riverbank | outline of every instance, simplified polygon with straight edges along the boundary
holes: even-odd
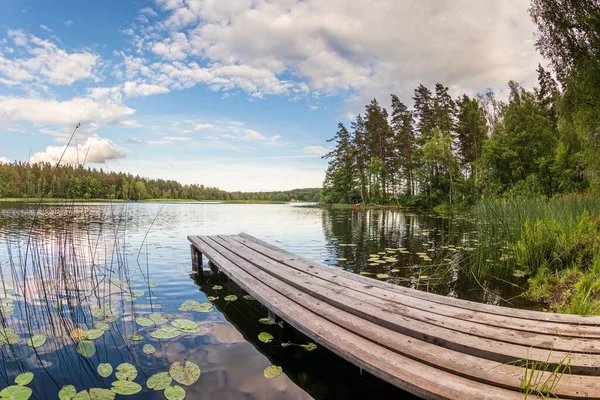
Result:
[[[222,204],[285,204],[288,202],[278,201],[246,200],[204,200],[182,199],[148,199],[136,201],[132,200],[110,199],[78,199],[56,198],[46,198],[42,199],[36,198],[0,198],[0,202],[9,203],[62,203],[66,202],[87,203],[124,203],[128,201],[135,203],[194,203],[203,204],[207,203]]]

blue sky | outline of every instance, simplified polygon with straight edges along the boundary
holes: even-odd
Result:
[[[220,187],[227,190],[277,190],[321,186],[327,163],[321,159],[338,124],[363,111],[363,105],[376,96],[386,107],[392,92],[409,104],[413,88],[420,83],[431,86],[438,81],[450,87],[453,95],[472,94],[491,88],[500,94],[510,78],[532,87],[535,81],[535,68],[540,59],[533,46],[533,27],[527,13],[527,1],[429,0],[385,1],[347,0],[250,0],[60,1],[0,0],[0,161],[56,161],[63,152],[74,126],[82,123],[63,160],[116,171]]]

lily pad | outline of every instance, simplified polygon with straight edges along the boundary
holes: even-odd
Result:
[[[18,335],[14,333],[12,329],[8,328],[0,328],[0,342],[6,344],[15,344],[19,343],[20,339]]]
[[[154,321],[151,319],[147,317],[137,317],[135,320],[138,325],[145,327],[149,327],[154,325]]]
[[[170,368],[169,372],[171,376],[175,381],[179,383],[187,386],[191,385],[198,380],[201,374],[200,368],[194,363],[190,361],[185,361],[183,365],[179,362],[174,363]]]
[[[156,352],[156,348],[154,346],[150,344],[147,344],[143,346],[143,352],[148,355],[151,355],[155,353]]]
[[[150,320],[158,324],[159,323],[164,323],[168,322],[168,319],[163,316],[159,313],[152,313],[148,316]]]
[[[77,347],[77,351],[81,356],[85,358],[89,358],[93,356],[94,355],[96,351],[96,347],[92,341],[86,340],[84,340],[79,343]]]
[[[158,339],[171,339],[176,337],[180,335],[181,331],[178,329],[174,327],[168,326],[163,326],[154,331],[149,335],[152,337]]]
[[[155,288],[159,286],[155,283],[149,283],[148,286],[150,288]]]
[[[82,334],[82,338],[85,340],[92,340],[100,338],[106,331],[102,329],[89,329],[91,330],[83,331]]]
[[[98,322],[94,324],[94,328],[106,331],[110,330],[110,326],[107,323],[103,322]]]
[[[15,384],[21,386],[25,386],[29,384],[33,379],[34,378],[34,374],[30,372],[26,372],[19,375],[15,378]]]
[[[140,341],[144,339],[144,337],[140,335],[136,334],[135,334],[130,337],[132,341]]]
[[[304,344],[299,346],[303,348],[307,351],[312,351],[318,348],[316,344],[311,342],[311,343]]]
[[[102,363],[98,365],[97,370],[100,376],[106,378],[112,375],[113,369],[112,365],[108,363]]]
[[[263,318],[259,319],[259,322],[266,325],[273,325],[277,324],[277,322],[269,318]]]
[[[214,290],[220,290],[224,288],[220,285],[215,285],[211,288]]]
[[[47,339],[45,335],[41,334],[37,334],[32,337],[28,340],[28,346],[35,348],[39,348],[45,344]]]
[[[224,299],[225,300],[229,302],[235,301],[239,298],[235,295],[227,295],[229,296],[225,296]]]
[[[246,300],[251,301],[256,301],[256,300],[253,296],[249,295],[245,295],[242,297]]]
[[[278,377],[283,371],[282,367],[273,365],[268,367],[264,370],[264,376],[269,379],[272,379]]]
[[[72,385],[66,385],[61,388],[58,395],[60,400],[72,400],[73,398],[77,393],[76,388]]]
[[[169,374],[169,372],[162,372],[151,376],[146,383],[147,387],[156,391],[163,390],[169,386],[172,382],[172,378]]]
[[[174,327],[183,331],[195,331],[199,328],[197,323],[193,321],[186,319],[176,319],[171,322],[171,323]]]
[[[139,297],[143,295],[144,295],[144,291],[142,290],[135,290],[132,292],[132,296],[135,297]]]
[[[261,332],[258,336],[258,338],[261,342],[266,343],[268,343],[272,341],[273,340],[273,336],[269,333],[265,332]]]
[[[381,279],[385,279],[389,278],[389,275],[387,274],[379,273],[381,274],[377,274],[377,278]]]
[[[132,381],[136,378],[138,373],[136,367],[128,363],[123,363],[116,367],[117,371],[115,375],[119,381]]]
[[[83,390],[75,395],[73,398],[73,400],[90,400],[90,396],[88,391],[87,390]]]
[[[129,381],[117,380],[119,381],[112,382],[112,386],[111,390],[116,393],[123,395],[131,395],[139,393],[142,389],[142,386],[137,383]]]
[[[207,299],[210,301],[215,301],[219,299],[219,297],[211,296],[207,296]]]
[[[186,395],[185,389],[177,385],[173,386],[171,386],[167,387],[164,391],[164,395],[167,399],[168,400],[181,400],[185,399]]]
[[[24,386],[15,385],[13,386],[9,386],[4,389],[0,392],[0,398],[8,400],[26,400],[30,398],[32,394],[32,390],[28,387]]]
[[[90,395],[90,399],[93,400],[114,400],[116,393],[110,390],[103,388],[93,388],[89,390]]]

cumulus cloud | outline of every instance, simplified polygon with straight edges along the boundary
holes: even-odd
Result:
[[[108,161],[125,158],[125,152],[108,139],[95,136],[90,137],[83,143],[68,147],[64,146],[48,146],[44,152],[37,152],[28,160],[33,163],[42,162],[49,162],[55,164],[63,157],[61,163],[73,165],[87,163],[98,163],[102,164]]]
[[[6,157],[0,157],[0,164],[9,164],[10,162],[10,160]]]
[[[327,154],[330,150],[322,146],[308,146],[303,148],[303,152],[309,154],[320,156]]]
[[[21,30],[9,30],[8,35],[12,40],[13,44],[18,47],[18,51],[4,52],[0,48],[0,79],[3,75],[6,81],[12,85],[32,83],[59,85],[70,85],[79,80],[94,77],[94,68],[99,60],[98,56],[87,51],[82,51],[70,53],[50,41],[41,39],[33,35],[28,34]]]
[[[285,0],[243,0],[223,2],[211,0],[156,0],[157,5],[164,11],[161,23],[139,28],[136,34],[140,49],[146,49],[163,59],[161,63],[143,64],[152,71],[153,78],[173,89],[182,89],[202,82],[215,90],[230,90],[238,87],[256,97],[268,94],[304,95],[310,91],[318,93],[332,93],[345,90],[355,90],[363,96],[386,95],[393,91],[408,100],[417,83],[431,85],[438,81],[458,90],[473,91],[502,87],[511,79],[534,83],[535,68],[540,59],[533,46],[533,26],[527,11],[527,3],[520,0],[500,0],[492,3],[475,0],[458,0],[450,3],[440,0],[381,1],[375,8],[370,0],[293,1]]]
[[[243,140],[264,140],[267,138],[261,134],[251,129],[246,129],[244,135],[240,137]]]
[[[127,97],[144,97],[156,94],[161,94],[170,93],[168,88],[156,85],[144,84],[145,83],[139,84],[132,81],[125,82],[123,90]]]

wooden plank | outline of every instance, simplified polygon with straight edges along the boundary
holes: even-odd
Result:
[[[357,300],[351,297],[352,291],[329,284],[322,284],[312,279],[305,279],[296,276],[300,271],[293,271],[286,267],[264,258],[256,258],[248,251],[243,254],[244,259],[250,262],[256,267],[266,272],[272,276],[322,301],[374,323],[421,340],[441,345],[447,348],[464,353],[504,363],[509,363],[527,359],[543,363],[560,364],[567,360],[571,360],[571,371],[578,374],[589,375],[595,375],[600,374],[600,356],[560,351],[550,351],[517,344],[498,341],[491,338],[480,337],[409,318],[399,314],[400,308],[387,305],[374,305],[375,299],[363,299]],[[221,242],[220,253],[230,258],[240,259],[235,250],[241,251],[238,246],[221,238],[207,237],[200,237],[206,242],[212,240],[216,242]]]
[[[287,294],[295,292],[298,297],[304,295],[290,287],[287,288],[275,279],[257,270],[260,280],[243,270],[233,262],[196,237],[187,237],[191,242],[237,284],[295,328],[341,357],[378,377],[422,398],[431,399],[454,399],[521,400],[524,396],[520,393],[479,383],[429,366],[387,350],[361,336],[354,334],[301,306],[266,284],[276,285]]]
[[[354,280],[349,277],[352,273],[331,268],[321,269],[313,268],[304,258],[300,257],[291,262],[279,252],[247,240],[238,236],[227,236],[225,240],[237,242],[262,255],[287,266],[316,277],[330,281],[371,297],[390,301],[409,308],[408,312],[419,310],[440,315],[451,319],[443,318],[443,322],[458,319],[474,323],[481,324],[518,331],[531,332],[513,337],[519,343],[525,344],[529,343],[533,346],[540,347],[546,339],[538,334],[544,334],[563,337],[583,338],[580,342],[567,338],[559,348],[554,342],[546,344],[545,348],[553,348],[559,350],[600,353],[600,342],[588,340],[600,337],[600,327],[586,326],[576,326],[539,321],[526,320],[467,310],[405,295],[392,290],[395,285],[382,282],[382,287],[375,287],[371,285],[365,285]],[[488,328],[479,335],[485,337],[493,334]],[[528,342],[521,342],[523,337],[527,338]]]
[[[394,290],[399,293],[406,294],[415,297],[429,300],[443,304],[447,304],[466,309],[494,314],[510,316],[519,318],[577,325],[583,325],[600,326],[600,316],[586,316],[567,314],[548,313],[536,311],[511,308],[474,302],[435,294],[403,287],[395,285]],[[299,256],[279,248],[245,233],[240,233],[239,236],[272,249],[277,250],[283,253],[292,261],[296,260]],[[365,284],[370,284],[379,287],[384,287],[383,282],[378,282],[372,279],[356,274],[352,274],[352,279]],[[305,260],[315,268],[323,269],[327,267],[311,260]]]
[[[437,369],[385,349],[365,338],[374,335],[397,346],[403,344],[407,349],[416,348],[417,341],[409,337],[405,341],[395,340],[399,334],[360,319],[310,297],[251,265],[235,255],[229,258],[220,253],[224,248],[217,246],[209,245],[196,237],[193,242],[205,255],[219,266],[232,280],[237,282],[253,296],[293,326],[320,344],[360,367],[401,388],[424,398],[463,399],[523,399],[523,394],[472,381]],[[343,328],[348,324],[362,330],[365,336],[356,335]],[[316,313],[321,313],[337,320],[338,325]],[[429,354],[440,357],[437,346],[431,345],[434,350]],[[309,307],[303,307],[294,300],[300,301]],[[494,371],[478,367],[489,374]],[[509,378],[516,382],[516,375]],[[503,375],[501,370],[495,377]],[[248,269],[253,273],[248,273],[244,268]]]

